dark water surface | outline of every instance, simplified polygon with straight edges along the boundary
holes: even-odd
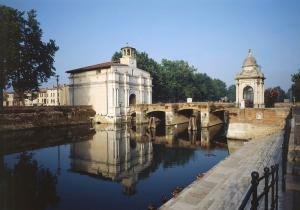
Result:
[[[197,175],[207,171],[228,155],[227,145],[223,137],[224,134],[221,127],[214,127],[190,134],[187,130],[187,125],[180,125],[176,127],[162,127],[154,131],[142,126],[132,127],[127,125],[119,126],[108,126],[100,125],[91,130],[86,126],[63,128],[53,128],[5,133],[0,134],[0,209],[7,210],[13,209],[24,210],[58,209],[83,210],[106,209],[146,209],[151,202],[157,207],[162,204],[161,200],[163,196],[170,198],[173,190],[178,186],[185,187],[195,180]]]

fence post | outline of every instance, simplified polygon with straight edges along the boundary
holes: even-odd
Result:
[[[275,202],[276,208],[277,210],[278,208],[278,181],[279,177],[278,176],[279,164],[275,164],[276,180],[275,178],[276,186],[276,191],[275,198],[276,204]]]
[[[259,183],[258,178],[259,180],[259,173],[255,171],[251,173],[252,180],[251,181],[251,182],[253,189],[251,204],[251,210],[257,210],[258,203],[257,196],[257,187]]]
[[[265,206],[265,210],[268,210],[268,196],[269,198],[268,194],[269,190],[268,184],[269,186],[269,171],[270,171],[268,167],[266,167],[264,168],[265,184],[264,190],[265,196],[265,202],[264,200]]]
[[[275,207],[275,197],[274,199],[275,195],[274,196],[275,192],[274,188],[275,184],[275,177],[274,179],[275,171],[275,166],[272,165],[271,168],[271,175],[272,179],[271,184],[271,192],[272,190],[271,197],[272,200],[271,205],[271,209],[274,209]]]

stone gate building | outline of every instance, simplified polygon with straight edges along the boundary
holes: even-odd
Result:
[[[136,53],[135,49],[131,47],[125,47],[121,49],[122,55],[120,62],[108,62],[80,68],[68,71],[66,72],[70,74],[70,105],[92,105],[96,113],[95,120],[102,123],[116,123],[121,122],[122,118],[126,118],[130,108],[130,105],[141,104],[152,104],[152,79],[149,73],[141,69],[137,69]]]
[[[256,59],[253,57],[251,49],[249,49],[248,55],[245,59],[243,63],[241,72],[237,75],[235,79],[236,81],[236,102],[239,108],[251,107],[253,107],[257,108],[264,107],[264,82],[265,78],[263,73],[261,72],[261,68],[257,63]]]

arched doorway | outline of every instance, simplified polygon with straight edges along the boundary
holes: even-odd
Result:
[[[254,92],[252,87],[250,86],[246,86],[243,91],[243,98],[245,101],[245,107],[249,107],[252,108],[254,103],[253,102],[254,96]]]
[[[129,98],[129,106],[135,105],[136,103],[136,95],[135,94],[131,94]]]

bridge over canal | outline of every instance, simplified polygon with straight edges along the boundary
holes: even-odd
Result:
[[[185,123],[192,122],[196,128],[200,126],[203,127],[208,127],[226,122],[228,114],[226,109],[236,106],[232,103],[225,103],[203,102],[193,102],[191,103],[169,103],[147,104],[138,104],[130,107],[129,113],[132,119],[134,117],[137,124],[149,123],[149,121],[152,118],[158,119],[163,122],[164,125],[173,125]]]

